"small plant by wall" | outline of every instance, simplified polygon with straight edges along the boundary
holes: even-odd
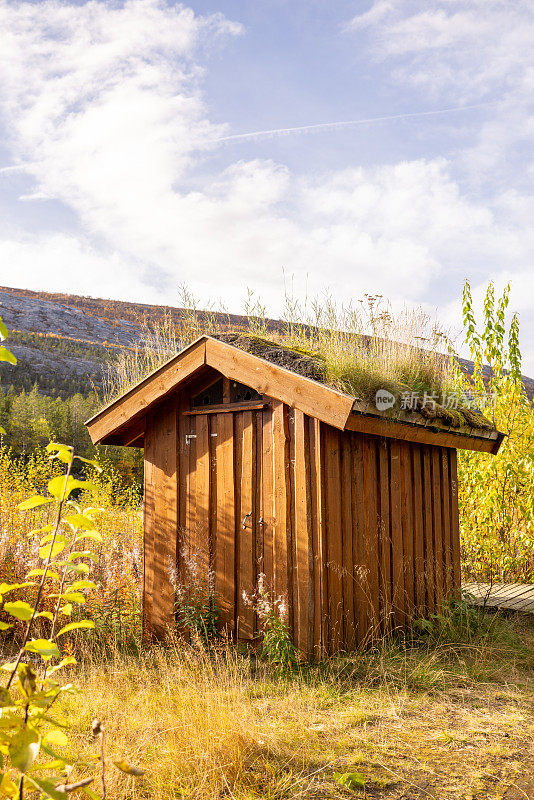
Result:
[[[260,573],[255,591],[250,599],[244,592],[243,598],[256,612],[261,626],[262,644],[261,654],[268,664],[280,671],[286,671],[294,669],[298,663],[298,652],[292,640],[288,622],[287,601],[283,598],[273,599],[265,584],[265,576]]]
[[[170,569],[170,576],[175,589],[175,615],[178,628],[189,636],[192,640],[207,643],[218,638],[218,622],[220,614],[219,607],[213,589],[213,576],[209,571],[205,578],[199,567],[199,558],[198,554],[191,555],[184,549],[181,555],[182,579],[178,580],[173,568]]]

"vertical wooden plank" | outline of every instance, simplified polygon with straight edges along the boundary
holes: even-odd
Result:
[[[273,400],[273,415],[272,419],[273,431],[274,494],[274,562],[273,566],[274,580],[274,593],[276,598],[286,598],[288,605],[291,601],[291,594],[288,579],[288,562],[287,547],[290,501],[289,492],[290,488],[289,477],[289,447],[286,408],[282,402]]]
[[[254,536],[253,543],[253,584],[256,589],[259,575],[264,573],[264,528],[262,482],[263,440],[262,411],[254,411],[252,415],[253,419],[253,461],[252,476],[253,498],[253,532]],[[258,625],[258,621],[255,614],[254,631],[256,632]]]
[[[390,447],[390,516],[392,551],[392,596],[393,618],[396,626],[404,626],[406,621],[405,606],[404,573],[404,567],[403,562],[404,558],[403,539],[401,515],[402,504],[401,497],[401,460],[400,441],[392,439]]]
[[[415,593],[414,578],[414,533],[413,510],[413,488],[411,455],[410,442],[400,442],[401,460],[401,490],[402,494],[401,503],[402,512],[401,513],[403,533],[404,568],[405,612],[409,619],[413,618]]]
[[[190,418],[182,416],[181,412],[188,407],[186,395],[178,398],[178,452],[177,456],[178,468],[178,534],[176,544],[176,559],[178,567],[178,579],[184,587],[187,583],[187,574],[186,561],[189,556],[188,547],[187,522],[187,513],[188,497],[187,493],[188,477],[190,466],[189,461],[190,449],[186,437],[190,433],[191,427]]]
[[[364,447],[364,496],[366,501],[365,534],[364,540],[366,556],[365,558],[367,570],[367,591],[368,623],[370,634],[375,636],[379,628],[379,528],[378,501],[377,439],[373,436],[366,436],[363,443]]]
[[[269,406],[262,411],[262,423],[263,427],[262,436],[262,507],[263,529],[263,570],[265,577],[265,584],[268,591],[272,592],[274,587],[273,582],[274,505],[273,444],[272,407]]]
[[[144,532],[143,545],[143,635],[145,639],[149,640],[153,632],[151,622],[151,612],[154,601],[153,596],[153,588],[154,576],[153,572],[154,560],[154,487],[153,474],[154,452],[154,435],[153,414],[147,416],[144,446],[144,490],[143,513],[143,528]]]
[[[315,572],[316,568],[315,551],[316,521],[314,521],[314,508],[316,508],[316,501],[313,496],[316,491],[315,466],[315,457],[313,437],[314,420],[305,415],[306,437],[305,466],[307,481],[308,553],[308,620],[307,643],[308,655],[310,659],[314,658],[315,650]]]
[[[254,492],[253,471],[255,472],[253,445],[254,434],[252,412],[236,412],[234,429],[236,451],[240,451],[239,464],[237,457],[235,466],[236,496],[240,500],[236,504],[236,541],[238,541],[237,570],[237,596],[238,634],[240,638],[251,639],[254,633],[254,613],[251,605],[252,597],[255,587],[254,572]]]
[[[216,429],[217,489],[217,543],[215,563],[215,580],[216,592],[221,610],[221,625],[231,633],[235,628],[235,508],[234,483],[234,455],[233,414],[229,413],[213,414]]]
[[[435,577],[435,583],[436,605],[438,610],[442,604],[444,596],[444,573],[443,575],[444,552],[442,532],[441,499],[440,448],[433,446],[431,453],[432,493],[432,515],[434,547]]]
[[[196,490],[195,499],[195,535],[196,547],[193,556],[197,562],[198,573],[201,584],[207,589],[210,558],[209,549],[209,530],[210,468],[209,433],[208,415],[198,415],[196,419],[196,467],[195,484]]]
[[[425,612],[425,567],[424,544],[422,474],[421,446],[413,443],[412,448],[413,478],[414,533],[414,561],[415,583],[415,611],[418,616],[422,616]]]
[[[365,530],[366,499],[364,493],[363,437],[361,433],[353,433],[352,438],[352,523],[353,543],[352,548],[354,566],[353,570],[354,588],[354,615],[356,626],[356,639],[358,643],[363,643],[367,637],[368,627],[366,610],[367,606],[366,583],[366,552],[364,544]]]
[[[184,451],[186,496],[185,527],[183,534],[182,561],[184,586],[189,585],[192,565],[192,560],[195,556],[197,544],[195,533],[196,513],[196,417],[189,417],[185,425],[188,432],[185,436],[185,442]]]
[[[342,542],[341,493],[341,470],[340,435],[339,431],[329,426],[325,426],[324,430],[325,440],[325,494],[326,512],[329,612],[330,632],[330,648],[333,653],[337,652],[341,649],[343,640],[343,607],[342,574],[343,565],[342,552]]]
[[[307,419],[301,411],[295,410],[294,424],[295,446],[294,477],[293,489],[294,495],[295,519],[294,532],[295,554],[295,569],[297,589],[295,616],[295,624],[296,644],[300,652],[306,657],[311,656],[311,642],[309,638],[310,600],[310,541],[311,501],[309,489],[309,444]]]
[[[384,631],[388,631],[391,627],[392,601],[391,556],[390,511],[390,487],[389,464],[389,438],[383,437],[379,440],[378,451],[379,495],[380,553],[379,561],[380,569],[380,587],[381,591],[380,604],[380,616]]]
[[[153,635],[163,639],[168,628],[173,624],[174,610],[174,588],[171,575],[176,571],[175,548],[177,528],[177,436],[176,400],[174,396],[159,405],[149,424],[149,429],[153,438],[147,454],[151,461],[149,472],[151,484],[147,492],[152,495],[148,505],[147,532],[151,545],[146,554],[150,560],[146,566],[148,573],[148,584],[151,590],[147,604],[145,620],[147,637]]]
[[[457,462],[457,451],[449,448],[450,495],[450,510],[451,532],[452,564],[453,586],[454,591],[459,593],[461,585],[460,535],[459,526],[458,487]]]
[[[315,658],[320,658],[322,654],[322,620],[323,616],[322,591],[324,575],[323,570],[323,555],[322,536],[323,532],[322,481],[322,469],[320,435],[320,421],[309,417],[310,459],[310,489],[311,505],[312,539],[311,547],[313,579],[313,654]]]
[[[423,479],[422,483],[423,497],[424,550],[425,556],[425,570],[426,604],[428,613],[433,613],[436,607],[435,578],[435,567],[433,533],[432,487],[431,454],[431,448],[427,446],[422,446]]]
[[[351,432],[341,432],[341,494],[342,518],[342,549],[343,567],[342,578],[344,618],[343,627],[343,645],[346,650],[353,651],[356,643],[356,629],[354,611],[354,579],[353,572],[354,566],[352,528],[352,477]]]
[[[442,521],[443,553],[444,561],[443,565],[444,571],[444,592],[446,597],[450,597],[453,583],[452,576],[452,563],[451,540],[450,517],[450,488],[449,467],[448,448],[440,448],[441,472],[441,485],[442,507],[441,511]]]
[[[317,422],[318,466],[320,467],[319,500],[321,513],[319,534],[320,538],[321,562],[321,645],[323,654],[330,652],[331,632],[331,623],[329,613],[329,590],[328,559],[328,535],[326,489],[327,484],[326,473],[326,439],[325,430],[327,426],[321,422]]]
[[[296,540],[295,533],[296,517],[295,494],[294,488],[295,480],[295,409],[287,407],[287,419],[289,443],[288,483],[289,495],[289,511],[287,531],[288,582],[290,599],[289,608],[289,620],[294,642],[297,641],[298,611],[298,595],[296,561]]]
[[[243,516],[249,509],[243,510],[242,503],[243,459],[243,436],[244,422],[243,413],[233,413],[233,442],[234,472],[234,521],[235,525],[234,536],[235,580],[236,594],[236,637],[242,636],[241,625],[243,619],[240,615],[244,608],[241,585],[240,564],[241,549],[243,545],[242,538],[242,526]],[[250,524],[250,517],[248,523]]]
[[[216,553],[217,545],[217,466],[216,445],[218,437],[216,421],[213,415],[209,415],[209,438],[210,460],[210,485],[209,542],[210,560],[209,587],[211,595],[215,596]]]

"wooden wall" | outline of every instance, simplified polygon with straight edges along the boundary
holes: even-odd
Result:
[[[323,533],[327,557],[322,579],[327,585],[328,608],[329,612],[322,639],[325,651],[332,652],[386,631],[433,612],[447,595],[460,586],[460,563],[457,494],[456,450],[417,444],[363,434],[337,431],[326,426],[322,431],[322,446],[325,456]]]
[[[172,620],[174,609],[174,591],[172,573],[176,563],[177,498],[177,413],[175,400],[171,399],[158,407],[157,412],[150,416],[146,424],[144,459],[145,478],[144,483],[144,583],[143,606],[143,629],[147,636],[154,635],[163,639],[167,627]]]
[[[250,640],[259,632],[258,619],[242,595],[251,596],[261,573],[274,597],[285,597],[293,636],[301,652],[311,657],[350,648],[369,637],[433,611],[460,581],[456,464],[456,451],[335,429],[273,399],[257,410],[187,415],[185,400],[174,399],[157,409],[148,422],[145,449],[145,630],[158,635],[172,620],[173,590],[168,576],[173,564],[185,584],[193,573],[214,587],[222,613],[222,624],[231,635]]]

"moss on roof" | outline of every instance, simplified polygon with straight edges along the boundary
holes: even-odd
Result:
[[[428,403],[417,392],[415,387],[391,380],[386,376],[370,375],[355,361],[350,370],[344,370],[342,377],[333,378],[329,373],[327,359],[320,352],[296,346],[288,346],[278,341],[270,340],[261,336],[237,331],[211,333],[212,337],[243,350],[286,369],[335,389],[344,391],[357,399],[366,401],[374,405],[376,391],[381,388],[389,391],[398,399],[405,393],[418,395],[413,399],[413,409],[420,413],[425,419],[455,428],[468,427],[480,430],[494,430],[492,423],[479,411],[460,404],[454,409],[447,408],[436,401]]]

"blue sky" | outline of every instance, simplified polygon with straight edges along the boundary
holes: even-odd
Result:
[[[186,282],[203,303],[220,300],[231,310],[241,310],[248,285],[262,297],[270,314],[278,315],[283,308],[284,276],[298,294],[314,295],[328,288],[338,301],[358,300],[365,292],[385,294],[395,307],[420,305],[437,313],[446,326],[457,326],[462,280],[469,277],[479,298],[488,280],[512,283],[512,304],[521,314],[525,367],[534,373],[533,270],[534,11],[529,0],[507,4],[497,0],[370,0],[366,2],[263,0],[257,2],[202,0],[185,5],[157,0],[122,2],[0,2],[0,284],[149,302],[180,304],[179,285]],[[309,130],[229,137],[324,124]],[[343,126],[323,125],[351,120],[372,122]]]

